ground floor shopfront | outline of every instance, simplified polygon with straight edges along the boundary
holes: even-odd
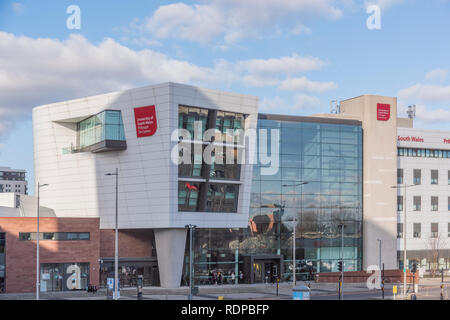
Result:
[[[79,290],[87,290],[89,285],[100,287],[106,284],[106,278],[114,275],[114,230],[100,230],[98,218],[70,218],[40,217],[39,222],[39,262],[40,266],[39,283],[41,292],[49,292]],[[0,293],[17,293],[36,292],[36,287],[37,219],[26,217],[0,217]],[[156,256],[153,248],[154,238],[153,231],[149,229],[119,230],[119,273],[122,286],[135,285],[137,276],[144,275],[144,284],[148,286],[159,286],[159,275]]]

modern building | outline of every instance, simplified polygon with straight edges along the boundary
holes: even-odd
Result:
[[[234,229],[201,229],[196,232],[195,242],[196,282],[207,283],[210,270],[221,272],[230,278],[230,272],[237,274],[242,271],[246,282],[264,282],[267,275],[271,281],[274,274],[281,275],[282,280],[292,280],[293,240],[293,225],[296,221],[296,258],[298,275],[308,273],[309,268],[319,272],[337,271],[337,263],[341,256],[341,233],[340,226],[344,225],[344,244],[343,255],[346,271],[361,270],[363,258],[362,225],[363,221],[362,194],[362,147],[363,133],[361,121],[330,118],[287,116],[258,114],[258,164],[254,165],[249,220],[246,228]],[[263,157],[267,155],[264,138],[267,134],[271,164],[261,164]],[[267,173],[263,171],[275,164],[277,171]],[[188,277],[188,266],[186,262],[185,272]]]
[[[111,230],[115,227],[115,178],[104,174],[115,172],[116,167],[119,173],[118,224],[121,229],[145,229],[154,234],[161,286],[176,287],[180,285],[186,242],[186,225],[193,224],[200,228],[242,228],[247,227],[252,177],[252,165],[247,162],[238,165],[237,157],[242,154],[249,158],[249,145],[237,139],[226,140],[226,129],[256,129],[258,97],[228,93],[171,83],[158,85],[37,107],[33,109],[33,118],[36,183],[50,184],[41,190],[41,204],[55,210],[58,217],[100,217],[100,229]],[[231,146],[231,152],[226,153],[218,150],[213,154],[213,158],[233,157],[233,165],[228,166],[204,164],[196,158],[205,150],[218,145],[222,147]],[[192,158],[192,165],[178,165],[178,155],[183,152],[184,157]],[[206,129],[217,130],[216,140],[202,137]],[[140,256],[129,263],[140,262]],[[177,146],[182,140],[183,146]]]
[[[7,192],[11,192],[24,194],[28,193],[27,187],[27,183],[25,175],[26,175],[26,170],[12,169],[9,167],[0,167],[0,193]]]
[[[342,101],[336,112],[305,117],[265,114],[258,114],[258,98],[173,83],[157,85],[36,107],[33,111],[33,119],[36,183],[49,184],[40,190],[41,205],[54,210],[55,219],[98,219],[98,265],[89,261],[89,279],[92,284],[104,283],[113,269],[116,186],[115,176],[108,175],[118,170],[119,254],[122,280],[137,272],[144,275],[148,285],[175,287],[185,283],[189,275],[189,252],[187,224],[195,225],[193,246],[196,283],[209,283],[213,274],[221,272],[224,280],[238,282],[242,272],[245,282],[259,282],[276,274],[284,280],[293,279],[293,246],[295,238],[296,273],[298,277],[312,270],[323,273],[337,270],[337,262],[343,258],[346,271],[361,271],[382,261],[386,269],[402,268],[401,242],[396,235],[402,218],[399,197],[403,195],[401,185],[414,177],[414,170],[421,169],[422,187],[408,188],[407,204],[412,207],[414,196],[421,196],[423,205],[427,200],[440,211],[426,213],[408,212],[408,242],[409,260],[418,260],[417,251],[425,250],[413,236],[414,223],[433,230],[438,222],[438,234],[444,232],[450,221],[442,208],[448,197],[445,176],[448,171],[448,133],[413,129],[412,118],[397,118],[397,98],[366,95]],[[406,156],[402,148],[423,149],[423,157]],[[87,232],[67,225],[61,230],[42,230],[46,232]],[[11,234],[18,238],[28,230],[16,229]],[[403,169],[405,181],[400,181],[399,169]],[[81,262],[75,258],[58,263]],[[421,137],[408,142],[402,137]],[[383,256],[379,256],[379,245],[383,247]],[[7,236],[4,247],[10,248]],[[438,157],[426,157],[432,153]]]
[[[425,130],[404,127],[398,129],[398,183],[408,187],[399,189],[398,198],[398,238],[399,259],[403,266],[403,252],[404,248],[403,237],[406,229],[407,246],[407,266],[414,262],[426,270],[435,271],[450,268],[450,131]],[[406,228],[404,222],[405,204],[406,202]]]

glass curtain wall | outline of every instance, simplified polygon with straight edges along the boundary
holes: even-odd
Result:
[[[244,129],[245,116],[243,114],[226,112],[189,106],[180,105],[178,127],[189,131],[190,139],[184,137],[187,141],[180,142],[184,148],[180,148],[180,156],[185,152],[189,152],[190,163],[183,163],[178,166],[179,183],[178,188],[178,212],[237,212],[239,186],[236,182],[240,180],[241,165],[238,160],[240,155],[239,148],[241,143],[238,139],[238,129]],[[215,148],[211,155],[211,164],[207,164],[203,159],[203,151],[213,142],[203,139],[204,134],[207,129],[216,129],[215,143],[219,141],[232,145],[228,148],[223,144]],[[199,153],[194,146],[194,140],[197,147],[201,143]]]
[[[196,229],[195,234],[195,283],[211,283],[219,271],[228,281],[244,270],[244,255],[283,255],[284,273],[281,280],[292,280],[292,249],[293,217],[298,221],[296,229],[296,246],[297,278],[300,279],[312,269],[316,272],[337,272],[337,263],[341,255],[341,233],[339,225],[344,224],[344,247],[343,251],[345,270],[354,271],[362,268],[362,130],[360,126],[311,122],[281,121],[258,119],[258,129],[268,129],[268,150],[270,150],[270,129],[280,129],[280,146],[278,155],[280,167],[275,175],[261,175],[260,166],[254,164],[250,214],[248,227],[244,229]],[[301,181],[309,184],[300,185]],[[188,261],[188,250],[186,256]]]
[[[125,141],[125,137],[122,117],[121,116],[121,111],[107,110],[84,120],[79,123],[79,146],[82,148],[98,143],[105,140],[110,140]]]

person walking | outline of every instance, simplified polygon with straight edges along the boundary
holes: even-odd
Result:
[[[235,281],[236,277],[234,271],[232,271],[231,274],[231,278],[232,284],[235,284]]]
[[[244,279],[244,275],[242,271],[243,270],[239,271],[239,281],[242,285]]]

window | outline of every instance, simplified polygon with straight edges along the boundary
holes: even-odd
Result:
[[[431,184],[433,184],[437,185],[438,183],[438,170],[431,170]]]
[[[432,196],[431,199],[431,211],[438,211],[438,199],[440,199],[436,196]]]
[[[448,211],[450,211],[450,195],[448,198]]]
[[[198,202],[200,187],[200,183],[183,182],[179,182],[178,193],[178,211],[197,211],[198,207]]]
[[[239,187],[238,185],[218,184],[213,184],[209,184],[209,189],[207,195],[206,207],[206,211],[211,212],[237,212],[237,199]]]
[[[90,276],[90,263],[45,263],[40,265],[41,281],[45,283],[46,292],[81,290],[86,290],[90,282],[89,280]],[[69,281],[70,278],[73,281]]]
[[[419,223],[414,223],[413,226],[413,237],[416,238],[421,238],[421,224]]]
[[[400,147],[402,148],[398,148],[398,156],[418,157],[437,158],[450,158],[450,151],[448,150],[423,149],[410,148],[406,148]]]
[[[438,236],[438,223],[431,223],[431,232],[430,237],[433,238],[437,238]]]
[[[414,169],[413,172],[413,184],[416,185],[420,185],[421,183],[421,170],[419,169]]]
[[[79,144],[80,149],[93,145],[106,140],[125,141],[125,137],[121,111],[113,110],[107,110],[86,119],[82,121],[78,124]]]
[[[448,185],[450,185],[450,169],[448,172]]]
[[[185,129],[190,132],[191,138],[193,141],[195,137],[196,138],[202,141],[204,132],[208,129],[208,115],[212,116],[211,115],[213,111],[209,111],[208,109],[204,109],[192,107],[184,106],[179,106],[179,120],[178,129]],[[195,129],[199,130],[199,132],[195,133]],[[195,128],[195,126],[196,125],[199,127]]]
[[[90,240],[90,232],[45,232],[41,233],[40,231],[39,236],[40,234],[39,240],[61,241],[72,240]],[[36,240],[36,232],[29,233],[31,232],[19,232],[19,240],[24,241]]]
[[[397,199],[397,211],[403,211],[403,196],[398,196]]]
[[[404,177],[403,169],[398,169],[397,172],[397,184],[403,184],[403,175]]]
[[[216,120],[216,129],[218,129],[221,133],[226,134],[228,129],[229,130],[244,129],[244,116],[243,114],[227,112],[217,111]]]
[[[448,237],[450,237],[450,223],[448,223]]]
[[[413,201],[413,210],[416,211],[421,211],[421,196],[414,196]]]
[[[397,223],[397,238],[403,238],[403,223]]]

